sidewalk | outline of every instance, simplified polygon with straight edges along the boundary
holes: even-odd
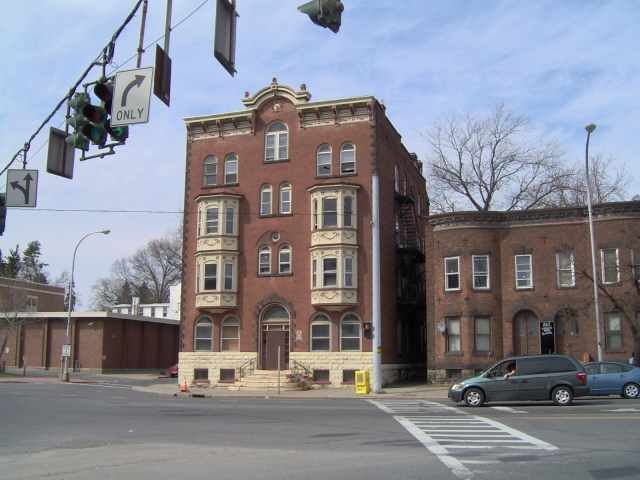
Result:
[[[189,387],[188,392],[179,392],[179,388],[177,384],[157,384],[141,387],[133,386],[133,390],[149,393],[182,397],[229,398],[237,397],[254,398],[264,398],[268,397],[275,398],[297,399],[312,398],[317,399],[322,398],[331,399],[366,398],[395,398],[416,399],[447,400],[448,386],[425,384],[416,384],[385,387],[381,393],[377,394],[359,395],[355,394],[355,387],[321,388],[304,391],[300,390],[282,390],[279,395],[275,389],[263,391],[255,390],[233,391],[228,390],[226,386],[216,386],[207,388]]]

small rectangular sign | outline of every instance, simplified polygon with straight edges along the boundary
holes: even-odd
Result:
[[[7,170],[6,197],[6,207],[28,207],[32,208],[36,207],[38,176],[38,170],[16,169]]]
[[[63,344],[62,347],[62,357],[70,357],[71,355],[71,345],[69,344]]]
[[[73,178],[75,148],[66,142],[66,135],[65,131],[58,129],[54,127],[50,127],[49,146],[47,160],[47,172],[56,175],[71,179]]]
[[[158,44],[156,46],[155,72],[154,83],[154,94],[169,107],[170,105],[171,70],[171,59]]]
[[[125,71],[121,71],[116,74],[111,113],[111,126],[121,126],[142,123],[147,123],[149,119],[150,100],[153,80],[153,67]]]

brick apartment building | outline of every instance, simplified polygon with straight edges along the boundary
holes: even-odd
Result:
[[[558,352],[582,359],[586,356],[596,357],[597,350],[591,269],[591,255],[586,207],[509,212],[464,212],[434,215],[429,218],[427,230],[428,324],[428,366],[430,378],[434,380],[470,374],[506,356]],[[631,325],[640,311],[639,283],[640,273],[640,201],[602,204],[594,208],[598,279],[608,295],[600,291],[601,330],[604,359],[625,361],[634,349]]]
[[[380,179],[381,307],[384,383],[412,371],[425,372],[424,238],[427,200],[421,162],[401,144],[401,137],[385,115],[385,108],[372,96],[313,102],[304,84],[296,91],[275,81],[252,96],[245,94],[243,111],[187,118],[187,162],[186,169],[180,365],[180,383],[206,379],[211,383],[238,380],[239,372],[277,369],[279,355],[281,369],[308,369],[317,381],[337,386],[352,381],[354,370],[370,368],[372,360],[372,172],[377,171]]]

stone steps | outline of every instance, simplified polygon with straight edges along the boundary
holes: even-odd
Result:
[[[267,391],[277,390],[278,386],[278,372],[270,370],[255,370],[251,376],[244,377],[233,385],[228,387],[229,390],[236,391],[242,390],[251,391],[251,390],[262,391],[269,390]],[[298,390],[299,388],[297,384],[289,382],[287,376],[292,372],[289,370],[284,370],[280,372],[280,390]]]

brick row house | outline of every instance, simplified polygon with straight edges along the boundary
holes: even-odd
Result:
[[[596,331],[591,270],[591,254],[586,207],[508,212],[460,212],[430,216],[427,228],[428,328],[428,375],[433,381],[470,374],[506,356],[553,353],[569,354],[579,359],[596,357]],[[638,327],[640,263],[640,201],[603,204],[594,208],[598,280],[600,284],[601,339],[605,359],[626,361],[634,349],[633,324]]]
[[[240,381],[238,377],[276,368],[311,371],[316,382],[336,386],[353,381],[354,370],[370,368],[372,361],[372,174],[377,171],[380,181],[381,305],[384,383],[417,371],[424,374],[426,353],[424,262],[424,235],[428,210],[422,166],[415,155],[408,153],[380,103],[372,96],[313,102],[305,84],[296,91],[275,81],[252,96],[246,92],[242,111],[186,118],[187,135],[180,362],[180,382],[205,381],[212,383]]]

